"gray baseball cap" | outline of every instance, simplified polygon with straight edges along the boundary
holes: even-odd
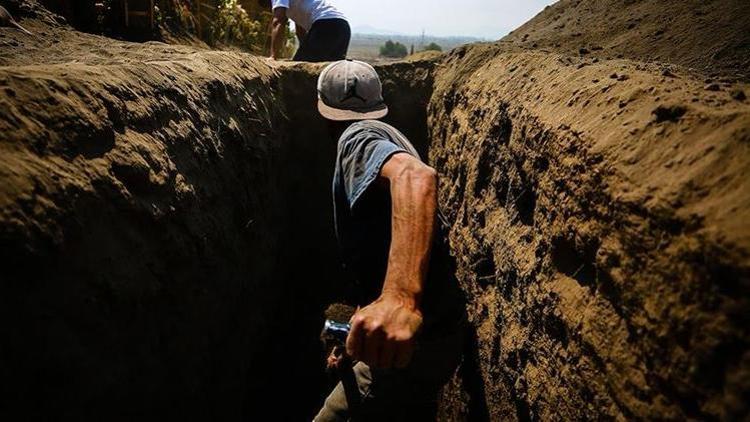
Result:
[[[378,75],[374,68],[370,65],[360,61],[344,60],[332,63],[323,70],[318,79],[318,109],[321,115],[329,120],[342,121],[376,119],[384,117],[388,112],[388,108],[382,97],[382,85]]]

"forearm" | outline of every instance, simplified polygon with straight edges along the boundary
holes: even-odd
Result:
[[[405,368],[409,363],[414,350],[415,340],[423,321],[420,303],[428,268],[436,222],[437,202],[437,179],[435,171],[414,157],[402,152],[392,156],[381,169],[379,182],[387,182],[390,190],[392,207],[392,229],[388,265],[381,296],[372,303],[358,311],[352,319],[352,327],[347,340],[347,353],[355,359],[359,359],[372,366],[384,368]]]
[[[417,308],[421,298],[428,269],[436,221],[437,203],[437,178],[434,170],[421,164],[413,163],[403,168],[390,182],[392,206],[392,237],[387,271],[383,287],[383,295],[394,294]]]
[[[286,27],[285,22],[275,19],[272,24],[271,37],[271,57],[276,58],[281,50],[285,39],[285,29]]]

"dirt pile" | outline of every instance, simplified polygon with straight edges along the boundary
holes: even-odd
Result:
[[[572,55],[590,56],[608,59],[623,58],[644,61],[658,61],[692,68],[707,76],[726,76],[750,81],[750,3],[744,0],[718,0],[710,1],[688,0],[601,0],[597,1],[575,0],[562,0],[551,6],[503,39],[507,43],[527,48],[540,49]]]

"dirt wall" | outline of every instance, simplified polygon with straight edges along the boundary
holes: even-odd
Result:
[[[459,377],[446,391],[442,419],[448,420],[712,419],[733,419],[747,415],[748,333],[747,322],[750,252],[750,188],[744,173],[750,164],[750,105],[733,99],[728,90],[705,91],[703,82],[682,74],[664,77],[659,66],[621,60],[602,62],[539,52],[504,52],[498,45],[482,45],[454,50],[436,74],[436,86],[429,110],[432,161],[441,173],[440,203],[452,224],[451,244],[458,263],[458,278],[469,299],[469,313],[475,334]]]
[[[285,340],[278,334],[290,328],[276,323],[284,278],[277,273],[283,259],[285,224],[276,213],[284,206],[277,188],[281,176],[274,170],[281,158],[284,116],[274,102],[271,69],[251,57],[220,53],[201,53],[148,63],[123,56],[120,63],[32,65],[0,68],[0,150],[4,161],[0,171],[0,259],[4,271],[1,296],[3,407],[6,418],[21,412],[31,418],[79,419],[86,418],[131,419],[138,416],[236,419],[256,411],[260,403],[274,403],[275,392],[256,387],[276,378],[272,365],[264,365],[264,345]]]

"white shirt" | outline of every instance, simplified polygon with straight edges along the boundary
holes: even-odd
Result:
[[[293,20],[297,26],[299,26],[306,30],[310,30],[313,23],[318,20],[325,19],[346,19],[343,14],[325,0],[272,0],[272,9],[281,8],[287,8],[287,17]]]

